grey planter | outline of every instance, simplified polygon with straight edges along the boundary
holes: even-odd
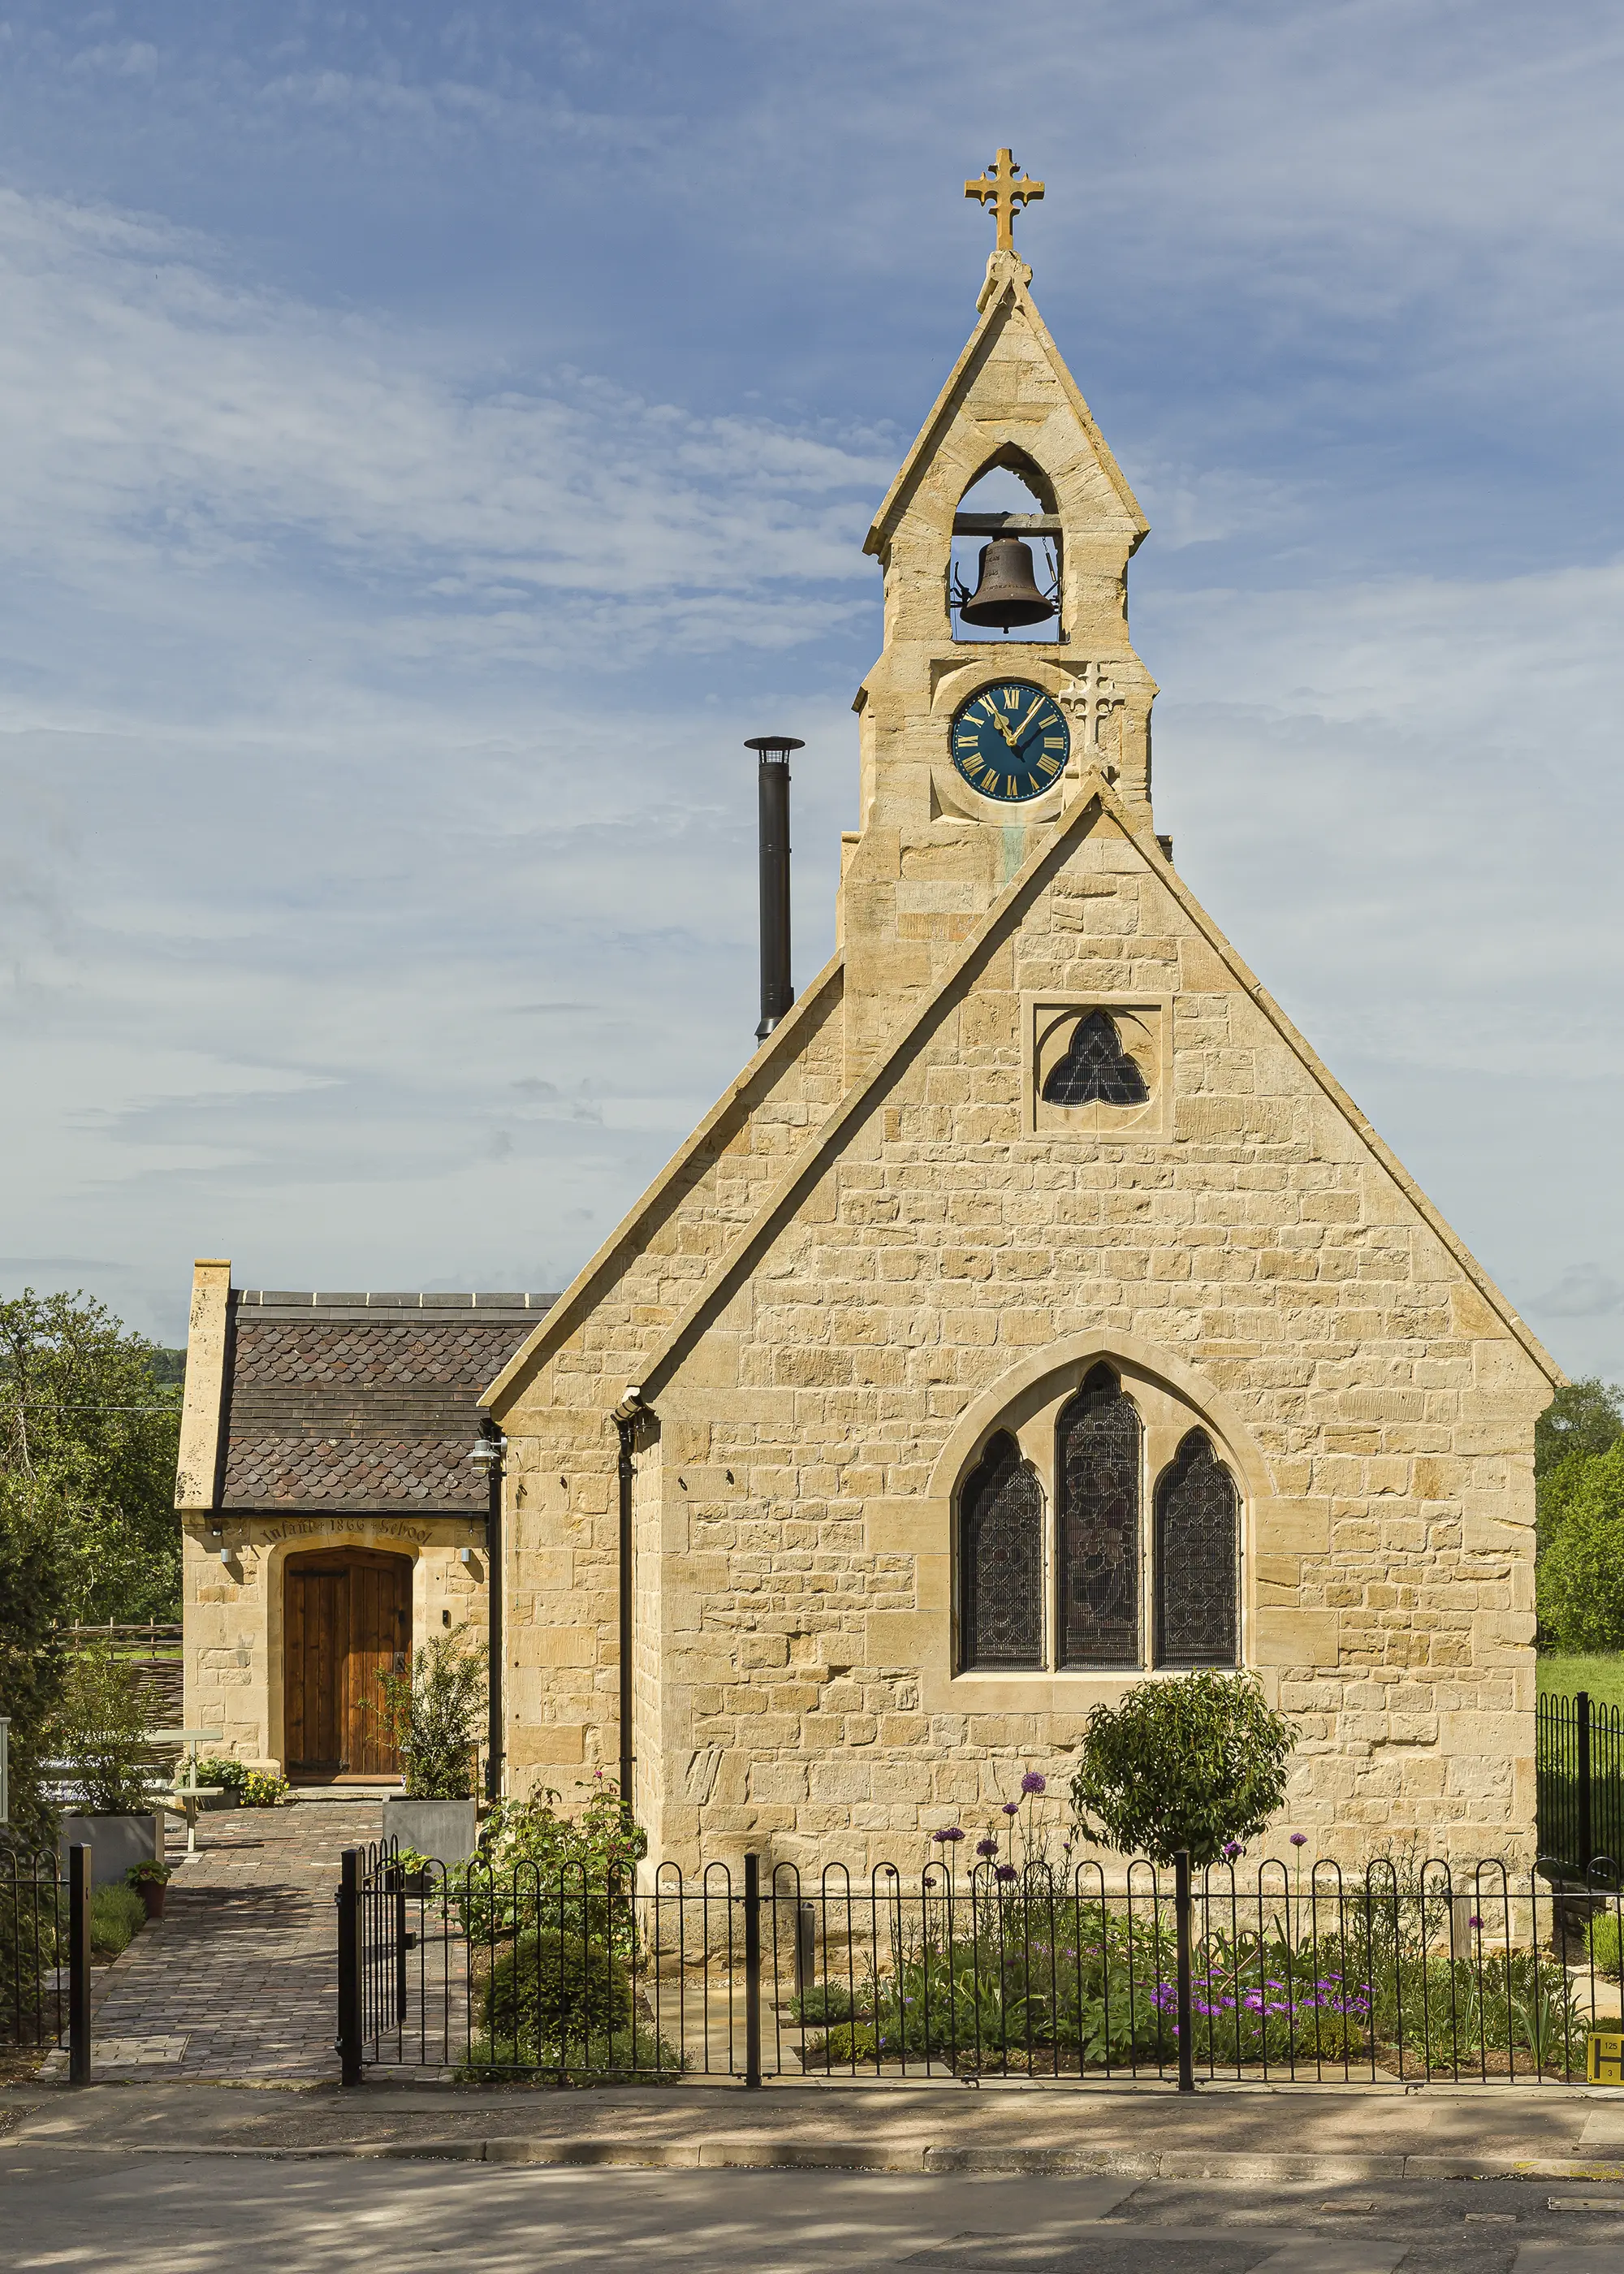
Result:
[[[164,1860],[164,1829],[162,1811],[152,1813],[109,1815],[64,1815],[61,1820],[61,1850],[64,1871],[69,1847],[87,1843],[92,1850],[91,1873],[93,1887],[124,1881],[130,1867],[145,1861]]]
[[[390,1797],[383,1803],[383,1831],[385,1838],[395,1837],[402,1849],[410,1849],[445,1864],[461,1864],[472,1855],[477,1836],[477,1800],[439,1800]]]

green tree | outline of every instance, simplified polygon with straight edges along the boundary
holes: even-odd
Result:
[[[1217,1861],[1229,1841],[1244,1842],[1260,1834],[1284,1801],[1287,1762],[1297,1739],[1289,1721],[1268,1706],[1256,1677],[1227,1673],[1197,1672],[1131,1688],[1116,1708],[1094,1706],[1085,1722],[1079,1764],[1070,1793],[1080,1831],[1092,1841],[1166,1864],[1184,1848],[1198,1870]]]
[[[0,1306],[0,1473],[50,1506],[63,1570],[64,1615],[85,1622],[177,1617],[179,1608],[182,1542],[173,1505],[181,1398],[169,1354],[124,1326],[102,1304],[80,1293],[40,1296],[30,1289]]]
[[[44,1791],[43,1768],[52,1751],[49,1729],[56,1712],[64,1682],[65,1659],[58,1630],[66,1600],[64,1566],[58,1549],[56,1510],[47,1491],[14,1475],[0,1472],[0,1713],[10,1716],[10,1814],[2,1836],[27,1852],[51,1847],[56,1838],[56,1810]]]
[[[1624,1389],[1593,1376],[1570,1382],[1557,1392],[1535,1425],[1535,1474],[1541,1480],[1575,1453],[1591,1455],[1603,1453],[1624,1434]]]
[[[1571,1451],[1543,1482],[1540,1527],[1544,1543],[1537,1569],[1538,1607],[1542,1637],[1562,1651],[1589,1653],[1624,1649],[1624,1437],[1617,1437],[1604,1452]]]

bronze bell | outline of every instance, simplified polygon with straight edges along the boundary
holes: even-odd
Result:
[[[960,602],[959,615],[971,624],[1006,629],[1043,621],[1056,614],[1055,603],[1036,586],[1032,549],[1019,538],[997,538],[981,547],[977,585],[974,594]]]

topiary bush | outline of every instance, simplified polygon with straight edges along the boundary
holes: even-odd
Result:
[[[630,2022],[633,1997],[626,1968],[602,1941],[545,1928],[522,1934],[494,1960],[482,1995],[484,2029],[497,2056],[527,2059],[610,2037]]]
[[[1229,1842],[1243,1843],[1260,1834],[1284,1801],[1287,1762],[1297,1739],[1289,1721],[1268,1706],[1257,1678],[1248,1675],[1204,1671],[1136,1685],[1116,1708],[1096,1705],[1086,1720],[1079,1766],[1071,1783],[1071,1795],[1079,1830],[1091,1841],[1165,1864],[1183,1848],[1197,1870],[1218,1862]]]

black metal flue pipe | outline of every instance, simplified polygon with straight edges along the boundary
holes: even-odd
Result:
[[[757,1042],[764,1040],[787,1013],[794,1000],[791,975],[790,847],[789,837],[789,753],[805,746],[800,739],[787,736],[752,737],[745,745],[759,753],[760,1021],[756,1031]]]

